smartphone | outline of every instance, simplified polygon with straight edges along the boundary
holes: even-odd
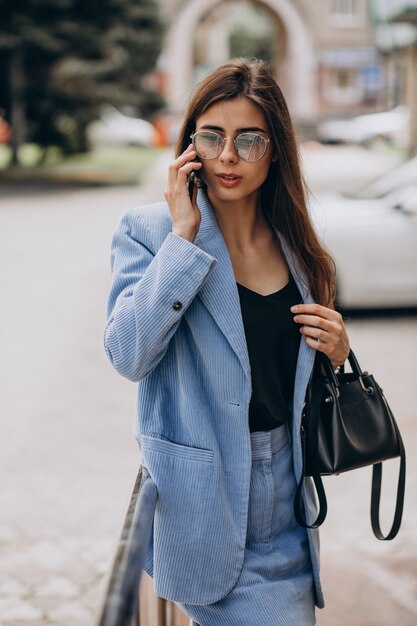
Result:
[[[193,196],[194,190],[195,185],[199,186],[199,179],[198,174],[196,171],[192,171],[188,179],[188,188],[190,200],[192,200]],[[198,162],[198,158],[194,161]]]
[[[193,199],[194,189],[196,182],[196,172],[194,171],[192,171],[188,179],[188,189],[190,200],[192,200]]]

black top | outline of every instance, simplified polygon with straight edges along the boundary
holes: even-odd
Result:
[[[272,294],[264,296],[238,284],[241,308],[251,368],[252,382],[252,394],[249,409],[249,424],[251,432],[271,430],[287,422],[290,414],[289,409],[292,405],[296,365],[300,341],[299,325],[294,322],[290,307],[301,302],[301,296],[292,276],[290,274],[290,280],[282,289]]]

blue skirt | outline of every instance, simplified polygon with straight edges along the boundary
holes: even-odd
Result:
[[[252,455],[252,467],[246,548],[243,568],[235,587],[226,596],[216,603],[202,606],[178,603],[179,608],[200,626],[311,626],[315,624],[314,584],[306,530],[296,523],[293,512],[293,502],[296,485],[293,469],[291,444],[287,426],[285,425],[271,431],[251,433]]]

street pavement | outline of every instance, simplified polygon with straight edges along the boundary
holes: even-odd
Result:
[[[132,433],[136,386],[117,375],[107,362],[102,345],[107,295],[110,282],[109,251],[111,236],[123,211],[131,205],[162,199],[170,154],[163,152],[141,187],[89,188],[4,187],[0,192],[0,266],[2,290],[0,384],[1,390],[0,447],[0,626],[91,626],[102,598],[103,583],[114,553],[138,467],[138,452]],[[416,405],[415,360],[417,344],[417,317],[412,315],[354,317],[347,322],[353,346],[361,364],[373,372],[385,391],[402,430],[408,454],[406,506],[400,535],[392,542],[378,542],[372,535],[369,518],[371,472],[367,469],[325,479],[330,512],[321,532],[323,579],[327,607],[318,613],[318,626],[416,626],[417,618]],[[396,155],[367,152],[358,148],[323,148],[311,143],[302,151],[309,183],[313,190],[356,188],[392,165]],[[391,461],[384,470],[383,519],[389,524],[394,498],[397,462]]]

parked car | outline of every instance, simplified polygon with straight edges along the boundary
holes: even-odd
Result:
[[[92,147],[105,146],[135,145],[144,146],[154,146],[157,142],[157,130],[152,124],[145,120],[124,115],[115,108],[111,106],[107,106],[103,108],[99,119],[91,123],[87,130],[88,141]]]
[[[336,261],[337,296],[339,304],[346,308],[368,308],[417,307],[417,156],[382,177],[355,195],[343,195],[336,193],[318,193],[311,203],[311,213],[319,234]]]
[[[371,114],[366,114],[347,119],[329,120],[321,122],[317,127],[317,138],[323,143],[351,143],[365,145],[369,145],[374,141],[380,139],[391,142],[400,147],[406,147],[410,120],[409,110],[404,106],[400,105],[389,111],[379,112]]]

